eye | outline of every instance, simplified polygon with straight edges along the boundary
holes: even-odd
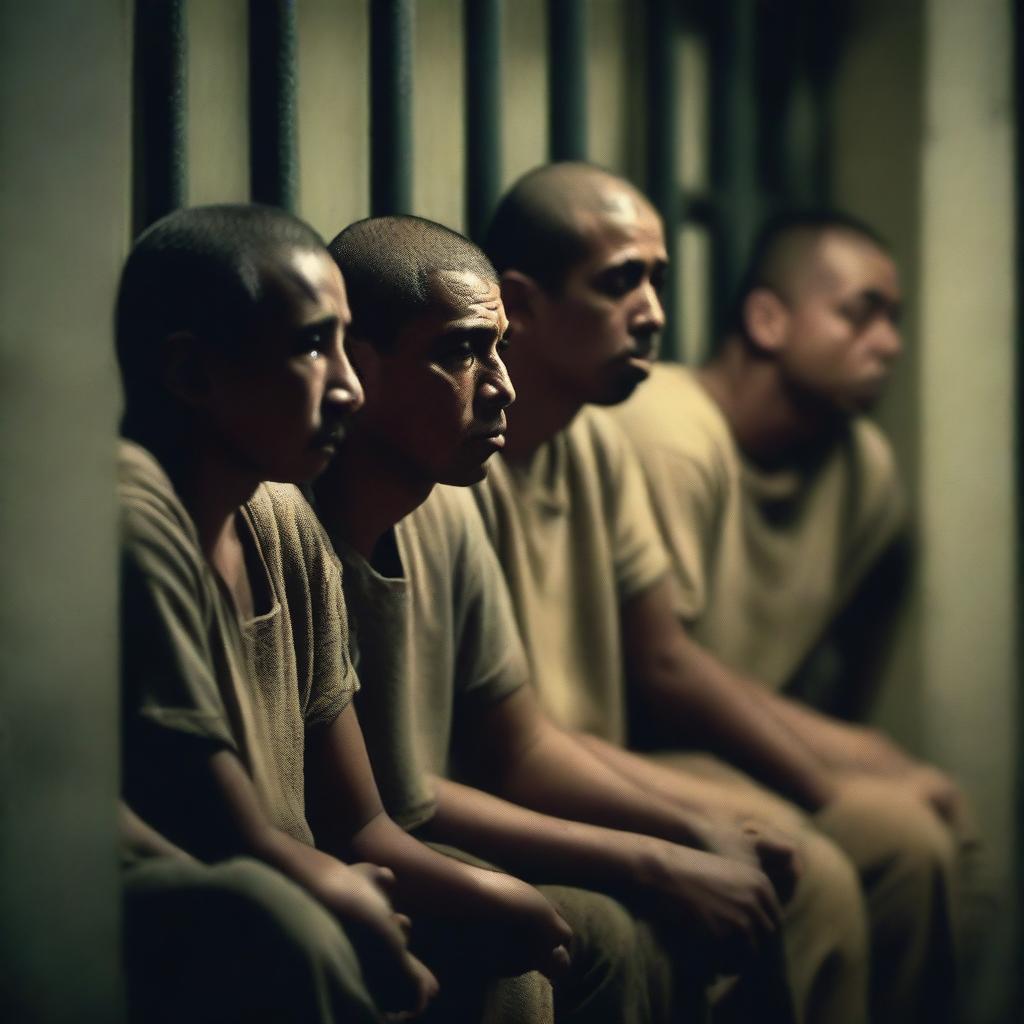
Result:
[[[438,353],[438,360],[444,365],[454,367],[469,366],[477,356],[472,342],[469,338],[453,338],[445,340]]]
[[[293,354],[297,356],[304,356],[312,360],[319,359],[330,343],[328,332],[321,325],[315,325],[300,331],[294,346]]]
[[[608,268],[599,274],[596,280],[597,290],[612,298],[622,297],[634,289],[641,283],[644,273],[644,266],[639,260],[631,260],[625,263]]]
[[[511,343],[510,337],[506,334],[497,341],[496,348],[499,354],[501,354],[507,351]]]

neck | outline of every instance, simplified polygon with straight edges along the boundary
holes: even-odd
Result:
[[[393,460],[371,451],[357,436],[351,436],[342,446],[329,468],[314,484],[318,513],[332,534],[342,540],[369,561],[377,544],[385,533],[426,500],[434,486],[430,483],[411,484],[408,480],[400,479],[393,469]]]
[[[219,567],[219,554],[235,539],[234,517],[240,507],[251,498],[260,481],[256,473],[237,464],[218,446],[194,441],[188,450],[193,453],[187,460],[179,460],[171,472],[172,481],[182,501],[195,523],[201,548],[208,561]]]
[[[835,431],[837,424],[835,414],[798,396],[784,381],[775,360],[755,353],[738,337],[729,337],[723,344],[720,356],[698,372],[698,378],[721,410],[741,450],[754,462],[769,465],[796,460],[816,449]]]
[[[583,404],[569,395],[533,360],[516,356],[516,350],[514,346],[510,351],[507,366],[516,391],[516,401],[507,409],[508,429],[506,445],[502,453],[504,459],[512,465],[528,463],[539,448],[567,427],[579,412]]]

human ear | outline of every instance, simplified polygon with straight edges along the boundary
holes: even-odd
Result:
[[[181,331],[169,335],[163,340],[161,350],[161,379],[168,392],[184,404],[195,406],[203,404],[211,392],[211,380],[204,347],[194,333]]]
[[[761,287],[752,290],[743,302],[743,319],[746,335],[753,344],[766,352],[774,353],[782,349],[785,344],[790,313],[778,295],[770,289]]]
[[[500,277],[501,298],[509,324],[509,334],[513,336],[529,326],[535,317],[541,292],[537,283],[532,277],[515,270],[506,270]]]

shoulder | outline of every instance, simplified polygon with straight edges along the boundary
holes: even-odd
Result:
[[[669,452],[681,457],[702,460],[733,445],[731,432],[723,414],[691,369],[675,364],[660,364],[655,366],[650,379],[639,387],[634,395],[614,411],[615,419],[642,455],[650,450]]]
[[[281,548],[283,554],[300,553],[306,559],[319,558],[336,559],[326,532],[312,507],[300,489],[294,485],[277,483],[261,483],[246,506],[252,521],[262,538],[272,537]]]
[[[898,474],[894,455],[891,444],[885,434],[877,424],[866,417],[859,417],[851,423],[850,441],[854,455],[862,472],[874,478],[895,481]]]
[[[132,442],[123,440],[118,443],[116,464],[122,556],[149,574],[170,572],[197,584],[202,574],[204,563],[194,522],[182,503],[163,467],[151,452]]]
[[[852,482],[859,495],[865,516],[889,515],[895,518],[903,514],[903,491],[896,462],[891,443],[877,424],[865,417],[859,417],[852,422],[848,437],[850,466],[854,478]]]

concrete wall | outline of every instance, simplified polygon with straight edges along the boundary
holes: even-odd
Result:
[[[4,159],[0,212],[2,307],[0,315],[0,561],[4,565],[0,606],[0,1019],[22,1022],[116,1021],[118,896],[115,821],[117,766],[116,558],[113,447],[119,402],[110,331],[111,300],[129,234],[130,17],[128,0],[35,0],[30,4],[0,4],[0,146]]]
[[[973,1024],[1008,1019],[1009,983],[1018,954],[1013,881],[1020,850],[1014,815],[1015,769],[1020,734],[1017,690],[1016,496],[1014,482],[1015,284],[1011,8],[1004,0],[962,4],[954,0],[890,3],[862,0],[847,46],[836,99],[836,200],[879,226],[894,242],[908,298],[907,353],[879,417],[895,441],[914,498],[921,557],[915,590],[878,713],[879,720],[920,753],[944,765],[964,783],[979,813],[985,844],[980,871],[989,900],[972,904],[979,928],[974,937],[969,1019]]]

